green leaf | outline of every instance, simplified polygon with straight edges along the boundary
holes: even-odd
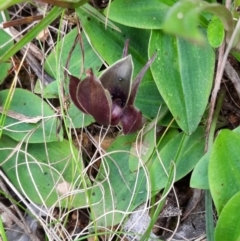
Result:
[[[105,25],[93,18],[85,12],[80,9],[77,9],[77,13],[81,21],[84,31],[88,37],[88,39],[92,46],[103,59],[105,61],[110,65],[117,61],[121,58],[124,45],[126,40],[129,39],[129,53],[132,55],[134,64],[134,77],[139,73],[142,68],[146,63],[148,58],[148,53],[147,49],[150,35],[150,31],[141,29],[132,28],[121,25],[116,25],[121,29],[121,33],[112,29],[108,28],[106,30]],[[144,116],[148,118],[154,118],[158,112],[159,108],[163,103],[162,99],[158,92],[155,84],[151,82],[153,78],[150,71],[148,70],[145,75],[143,81],[140,86],[138,92],[136,99],[136,106],[142,111]],[[162,106],[162,112],[164,109]],[[151,105],[151,108],[148,106]]]
[[[205,39],[198,26],[200,21],[199,20],[199,16],[202,11],[206,11],[215,15],[220,18],[224,26],[225,30],[232,32],[233,30],[233,18],[231,12],[224,6],[220,4],[214,3],[208,3],[205,1],[197,0],[191,1],[193,0],[183,0],[177,2],[174,6],[170,8],[169,12],[167,14],[165,21],[163,25],[163,30],[169,33],[200,43],[204,43]]]
[[[43,87],[42,82],[43,81],[38,80],[34,88],[34,93],[39,94],[44,98],[48,99],[53,98],[59,98],[59,93],[58,86],[59,88],[59,83],[58,81],[54,81],[50,83],[46,86]]]
[[[157,30],[153,30],[151,35],[149,52],[150,54],[157,50],[157,58],[151,66],[152,73],[160,93],[180,128],[187,133],[190,134],[196,129],[201,119],[207,105],[212,85],[215,61],[215,55],[213,49],[208,45],[200,47],[178,38],[169,36]]]
[[[111,3],[109,11],[106,8],[105,12],[106,16],[110,19],[121,24],[137,28],[148,29],[160,29],[166,14],[169,9],[167,5],[158,0],[147,0],[147,5],[145,0],[132,1],[126,0],[119,0]]]
[[[60,40],[56,46],[47,58],[45,62],[45,70],[52,76],[56,79],[59,78],[60,80],[64,78],[63,77],[64,68],[68,59],[69,55],[74,43],[78,33],[77,27],[69,32],[66,36]],[[83,58],[82,52],[80,48],[80,44],[79,39],[72,53],[70,61],[69,60],[68,70],[71,74],[78,77],[82,74],[83,75],[86,73],[81,73],[81,70],[85,70],[91,68],[96,72],[101,68],[102,62],[89,44],[84,33],[81,34],[84,51],[84,63]],[[84,76],[81,77],[84,78]]]
[[[239,126],[232,131],[239,134],[240,134],[240,126]]]
[[[77,28],[72,30],[60,40],[56,46],[51,52],[47,58],[45,62],[45,70],[58,81],[55,81],[46,86],[42,89],[42,88],[38,81],[33,92],[41,94],[45,98],[59,98],[59,85],[61,84],[58,82],[64,80],[64,68],[66,65],[69,55],[74,43],[77,36],[78,32]],[[86,76],[84,72],[80,72],[92,68],[95,73],[101,68],[102,62],[97,55],[92,49],[88,42],[84,33],[82,33],[81,37],[84,50],[84,60],[83,55],[80,46],[79,40],[76,45],[71,55],[68,67],[68,71],[73,75],[77,77],[81,76],[82,80]],[[67,81],[66,86],[66,90],[68,91]]]
[[[159,124],[162,126],[166,126],[166,127],[170,125],[171,123],[171,127],[175,128],[179,128],[179,127],[175,120],[173,121],[174,118],[173,118],[172,114],[168,111],[166,115],[164,116],[162,120],[160,120]]]
[[[90,16],[94,18],[94,19],[103,23],[104,25],[105,23],[105,27],[109,27],[120,32],[121,32],[119,28],[111,21],[104,16],[99,10],[89,4],[86,4],[82,6],[81,9],[86,12],[89,16],[90,18]]]
[[[203,189],[209,189],[208,174],[208,168],[210,156],[210,151],[209,151],[201,158],[194,169],[192,174],[191,176],[190,185],[192,188]]]
[[[129,53],[132,55],[134,64],[134,77],[139,73],[142,68],[146,63],[148,58],[148,53],[147,49],[150,35],[150,31],[141,29],[132,28],[121,25],[116,25],[121,29],[121,33],[109,28],[105,29],[105,25],[98,21],[97,21],[85,12],[80,9],[77,9],[77,13],[81,21],[84,31],[88,37],[88,39],[92,46],[97,52],[109,65],[117,61],[121,58],[124,45],[126,40],[129,39]],[[158,112],[159,108],[163,103],[162,99],[158,92],[155,84],[151,82],[153,78],[150,71],[148,70],[145,75],[143,81],[140,86],[138,92],[136,99],[136,106],[142,111],[144,116],[148,118],[154,118]],[[162,112],[164,109],[162,106]],[[151,108],[148,106],[151,105]]]
[[[208,26],[207,32],[208,34],[208,39],[211,46],[215,48],[219,47],[223,42],[224,40],[225,34],[224,27],[221,21],[218,17],[214,16]]]
[[[134,142],[130,150],[131,156],[130,154],[129,161],[129,169],[132,173],[133,172],[142,167],[148,161],[151,156],[153,152],[155,147],[156,139],[155,128],[152,127],[151,129],[147,131],[144,135],[138,138],[135,143]],[[148,128],[148,126],[145,127],[144,130]]]
[[[22,141],[32,143],[40,143],[56,141],[63,139],[63,132],[61,129],[59,133],[56,133],[60,123],[57,116],[47,103],[42,99],[31,92],[23,89],[15,89],[14,94],[12,98],[10,107],[9,111],[13,112],[11,116],[8,112],[7,117],[4,126],[0,128],[2,128],[4,133],[12,138],[17,141]],[[4,90],[0,92],[0,102],[3,107],[4,105],[10,90]],[[38,119],[37,123],[29,123],[29,118],[36,118]],[[21,114],[25,116],[24,120],[20,120],[16,114]]]
[[[71,104],[69,109],[68,110],[68,116],[69,118],[70,116],[71,120],[68,118],[66,120],[66,127],[73,128],[82,128],[89,125],[95,121],[93,117],[89,115],[87,115],[82,112],[73,104]]]
[[[86,196],[87,195],[82,186],[83,181],[82,171],[84,166],[76,148],[69,145],[69,141],[65,140],[61,142],[55,142],[39,144],[20,143],[16,142],[8,137],[3,135],[0,142],[1,162],[1,166],[13,185],[30,200],[35,203],[44,204],[47,206],[58,205],[65,207],[80,207],[86,204],[87,201]],[[76,195],[73,195],[71,191],[74,191]]]
[[[106,227],[112,225],[118,224],[125,216],[126,210],[131,211],[147,200],[149,190],[146,189],[146,175],[142,167],[135,172],[130,172],[128,162],[130,153],[129,152],[132,144],[136,138],[136,134],[133,135],[119,136],[107,151],[106,158],[102,159],[101,167],[96,178],[97,189],[92,191],[91,202],[95,204],[92,207],[92,216],[97,224],[97,226],[102,226]],[[122,150],[118,150],[120,146]],[[101,188],[98,188],[99,184]]]
[[[163,30],[168,33],[175,34],[178,36],[192,40],[196,41],[199,43],[204,43],[205,40],[202,34],[198,29],[199,15],[201,11],[201,9],[197,7],[197,3],[194,1],[178,1],[174,6],[170,8],[169,12],[167,13],[165,21],[163,25]]]
[[[240,239],[240,229],[239,210],[240,196],[240,192],[239,192],[230,199],[222,210],[221,215],[220,215],[216,226],[215,233],[215,241],[221,241],[225,240],[232,241],[239,241]]]
[[[240,61],[240,53],[235,50],[230,52],[232,53],[231,54],[239,61]]]
[[[151,31],[147,30],[132,28],[121,25],[117,25],[121,30],[121,32],[108,28],[106,29],[104,24],[98,21],[91,16],[80,8],[75,10],[80,20],[85,33],[90,43],[93,48],[101,57],[105,61],[110,65],[121,59],[124,46],[126,40],[129,39],[129,53],[132,55],[134,64],[134,77],[139,73],[142,68],[146,63],[148,59],[148,53],[147,49],[149,40],[150,32]],[[147,71],[144,77],[147,80],[151,80],[152,78],[150,71]],[[138,37],[141,36],[141,38]]]
[[[2,29],[0,29],[0,57],[4,55],[13,45],[13,41],[10,35],[9,35]],[[11,68],[11,64],[10,60],[7,61],[3,63],[0,63],[0,84],[2,84],[4,80],[7,76],[9,71]],[[6,12],[1,12],[0,17],[0,22],[1,24],[4,20],[3,19],[3,15],[5,15],[7,19],[9,18],[8,14],[4,13]]]
[[[107,226],[119,223],[124,216],[124,211],[126,210],[131,211],[148,199],[148,192],[153,191],[157,191],[165,187],[168,178],[162,167],[156,155],[152,158],[151,163],[147,164],[149,171],[149,176],[152,185],[151,190],[149,190],[147,183],[146,171],[144,168],[140,168],[133,172],[129,171],[129,166],[130,150],[136,138],[136,134],[133,135],[119,136],[113,143],[107,152],[106,156],[103,160],[98,174],[96,178],[96,184],[101,184],[101,188],[92,191],[91,202],[95,204],[92,209],[94,219],[97,220],[97,225],[102,225]],[[204,141],[203,137],[204,133],[203,128],[200,128],[189,137],[182,133],[174,137],[166,144],[164,146],[160,153],[161,158],[168,172],[171,166],[171,161],[176,161],[177,165],[177,180],[186,175],[192,169],[203,154],[204,148]],[[177,150],[184,135],[185,139],[181,146],[182,150]],[[179,151],[181,153],[176,160],[174,159]],[[119,152],[119,146],[121,146],[121,150]]]
[[[163,148],[171,139],[175,137],[179,134],[179,130],[175,128],[169,128],[165,134],[164,132],[164,136],[161,137],[161,139],[158,144],[158,148],[159,150],[163,149]]]
[[[160,108],[160,113],[163,113],[166,109],[167,108],[158,90],[155,82],[151,81],[144,81],[139,87],[137,94],[135,103],[136,107],[140,109],[142,111],[143,115],[149,119],[152,119],[157,116],[157,114]],[[151,107],[151,108],[148,107],[152,106]]]
[[[223,208],[227,203],[236,193],[240,191],[240,148],[239,150],[240,142],[240,135],[231,131],[227,130],[222,130],[219,134],[214,143],[211,154],[208,172],[209,172],[209,184],[213,200],[217,210],[218,214],[220,214]]]
[[[192,135],[188,136],[184,133],[180,133],[174,137],[166,144],[164,146],[160,151],[159,157],[156,152],[148,164],[148,168],[153,192],[156,193],[160,190],[165,187],[168,179],[167,172],[168,174],[171,166],[171,162],[174,162],[176,165],[176,176],[175,181],[176,181],[183,177],[191,171],[195,166],[204,153],[204,142],[203,135],[204,137],[204,132],[203,128],[199,127]]]

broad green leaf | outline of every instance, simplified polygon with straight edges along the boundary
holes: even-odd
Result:
[[[44,98],[49,99],[59,98],[59,91],[58,86],[59,88],[59,83],[58,81],[54,81],[50,83],[46,86],[43,87],[42,82],[39,80],[38,79],[34,88],[34,93],[39,94]]]
[[[210,45],[205,45],[204,47],[200,47],[178,38],[169,36],[158,30],[153,30],[151,35],[149,52],[150,54],[157,50],[157,57],[151,67],[152,73],[160,93],[180,128],[187,133],[190,134],[196,129],[201,119],[207,105],[212,85],[215,61],[215,55],[213,50]]]
[[[216,228],[215,231],[215,241],[226,241],[224,240],[233,241],[239,241],[240,239],[240,227],[239,210],[240,196],[240,192],[239,192],[230,199],[222,210],[222,211],[217,222]]]
[[[58,81],[55,81],[46,86],[42,89],[38,81],[33,92],[41,94],[45,98],[59,98],[59,89],[60,81],[64,80],[64,68],[66,65],[71,50],[75,41],[78,32],[76,28],[68,33],[65,37],[61,39],[53,50],[47,58],[45,62],[45,70]],[[84,50],[84,60],[82,52],[80,48],[80,39],[77,43],[71,55],[68,67],[68,71],[73,75],[77,77],[81,75],[81,79],[85,78],[85,70],[92,68],[95,73],[101,68],[102,62],[97,55],[92,49],[87,40],[83,32],[81,36]],[[65,88],[68,93],[68,82],[65,82]],[[83,114],[78,113],[82,116]]]
[[[10,107],[4,126],[0,128],[2,128],[4,133],[12,138],[17,141],[21,141],[31,143],[40,143],[47,142],[58,141],[63,139],[63,131],[61,130],[58,132],[59,125],[61,124],[57,116],[47,103],[42,99],[31,92],[23,89],[15,89],[14,94],[12,98]],[[9,90],[4,90],[0,92],[0,102],[2,107],[4,106]],[[37,119],[37,123],[29,123],[32,117]],[[25,115],[20,119],[18,114]]]
[[[174,162],[176,165],[176,177],[175,181],[176,181],[183,177],[191,171],[195,166],[204,153],[204,132],[203,128],[199,127],[192,135],[188,136],[184,133],[180,133],[174,137],[159,151],[159,155],[154,154],[148,165],[149,174],[151,182],[152,188],[152,192],[156,193],[160,190],[165,187],[168,179],[168,174],[171,166],[171,162]]]
[[[137,94],[135,103],[136,107],[140,109],[142,111],[143,115],[149,119],[152,119],[157,116],[157,114],[160,108],[160,113],[163,113],[167,107],[166,106],[159,92],[155,83],[156,82],[150,81],[144,81],[139,87]]]
[[[71,55],[68,67],[68,71],[73,75],[80,78],[80,75],[84,75],[81,77],[84,78],[85,72],[81,73],[81,70],[85,70],[91,68],[92,68],[95,73],[101,68],[102,62],[97,55],[93,50],[89,44],[84,33],[82,33],[81,36],[82,40],[78,40],[78,41]],[[45,69],[51,76],[55,77],[55,79],[59,78],[60,80],[63,79],[63,73],[71,50],[72,50],[75,40],[77,36],[78,32],[77,27],[68,33],[65,37],[61,39],[53,50],[47,58],[45,62]],[[80,41],[82,41],[84,52],[82,53],[80,46]],[[83,60],[83,54],[85,55]]]
[[[65,140],[61,142],[55,142],[38,144],[20,143],[17,142],[4,135],[3,135],[0,142],[0,147],[1,157],[0,164],[4,171],[7,175],[13,185],[30,200],[35,203],[41,204],[45,204],[46,206],[59,205],[67,207],[80,207],[87,204],[86,194],[87,195],[82,186],[83,180],[82,171],[84,166],[76,148],[69,145],[69,141]],[[87,184],[89,184],[88,180],[85,176]],[[74,191],[75,195],[73,195],[71,191]]]
[[[120,32],[121,32],[119,28],[111,21],[104,16],[102,12],[101,12],[97,9],[89,4],[86,4],[84,5],[80,8],[88,14],[88,15],[101,22],[106,25],[105,26],[105,27],[109,27]]]
[[[222,210],[227,203],[236,193],[240,191],[240,137],[239,133],[235,133],[229,130],[222,130],[219,134],[214,143],[211,154],[208,172],[209,172],[209,184],[214,203],[216,207],[218,214],[220,214]]]
[[[220,18],[224,26],[225,30],[232,32],[233,30],[233,18],[231,12],[224,6],[220,4],[214,3],[207,3],[206,1],[198,0],[183,0],[178,2],[173,6],[172,6],[167,14],[165,21],[163,25],[163,30],[169,33],[200,43],[204,43],[205,39],[199,28],[199,22],[200,24],[199,16],[201,12],[206,11],[215,15]]]
[[[68,114],[66,120],[66,127],[73,128],[81,128],[89,125],[94,122],[95,122],[94,118],[92,116],[85,114],[78,109],[75,105],[71,103],[69,108],[68,110]],[[45,87],[44,89],[43,96],[45,98],[57,98],[59,97],[58,88],[58,83],[59,82],[55,81]],[[42,92],[40,86],[39,87],[37,90],[35,85],[35,92],[40,94]]]
[[[179,134],[179,130],[176,128],[169,128],[165,134],[164,135],[163,137],[162,135],[160,141],[159,139],[158,148],[159,150],[163,149],[163,148],[171,139],[175,137]]]
[[[133,172],[142,167],[148,161],[154,150],[156,141],[156,137],[155,128],[152,127],[151,129],[146,132],[142,137],[140,133],[140,135],[138,139],[133,144],[130,150],[130,153],[132,153],[129,158],[129,169],[132,173]],[[148,128],[148,126],[147,125],[144,129],[144,130]]]
[[[240,61],[240,53],[235,50],[230,52],[232,53],[231,54],[239,61]]]
[[[158,0],[148,0],[146,4],[145,0],[132,1],[126,0],[119,0],[117,1],[113,1],[110,6],[110,10],[106,9],[105,13],[109,19],[124,25],[133,27],[137,28],[148,29],[160,29],[166,14],[169,9],[167,5]]]
[[[124,45],[126,40],[129,39],[129,53],[132,55],[134,64],[134,77],[139,73],[142,68],[146,63],[148,58],[148,53],[147,49],[149,40],[150,32],[149,30],[145,30],[127,27],[122,25],[116,25],[121,29],[121,33],[112,29],[106,28],[103,24],[96,20],[80,9],[77,9],[77,13],[81,21],[84,30],[92,46],[97,52],[109,65],[115,62],[121,58]],[[136,105],[143,113],[147,118],[154,118],[159,108],[163,103],[154,83],[144,83],[153,80],[150,70],[148,70],[145,75],[143,81],[140,86],[138,92],[136,99]],[[150,104],[152,107],[148,108]]]
[[[192,188],[203,189],[209,189],[208,174],[208,168],[210,156],[210,151],[208,151],[199,161],[194,169],[192,174],[191,176],[190,185]]]
[[[240,126],[239,126],[232,131],[239,134],[240,134]]]
[[[13,45],[13,41],[11,36],[6,33],[3,29],[0,29],[0,57],[4,55]],[[11,67],[11,64],[10,60],[5,61],[7,62],[1,63],[0,64],[0,83],[1,85],[8,74],[9,71]],[[0,22],[1,24],[4,20],[3,19],[3,15],[5,15],[8,20],[8,16],[9,17],[3,10],[0,14]]]
[[[119,223],[124,216],[124,211],[131,211],[133,210],[142,203],[145,202],[148,196],[148,192],[153,191],[153,194],[159,190],[165,187],[168,179],[156,155],[154,157],[148,165],[149,175],[153,189],[149,190],[146,185],[147,181],[146,172],[143,168],[138,169],[134,172],[129,171],[129,164],[130,150],[136,138],[136,135],[128,135],[118,137],[107,151],[106,159],[104,158],[95,182],[101,184],[101,188],[97,190],[93,190],[91,198],[91,203],[98,203],[92,207],[94,220],[98,218],[97,225],[102,225],[107,226]],[[177,180],[184,176],[192,169],[203,154],[204,144],[204,139],[202,138],[204,134],[203,129],[200,128],[188,138],[183,132],[170,140],[159,153],[168,172],[171,166],[171,161],[177,161]],[[183,134],[185,139],[181,146],[180,154],[177,160],[174,160],[180,144]],[[120,145],[121,150],[118,149]]]
[[[102,159],[102,163],[96,179],[96,185],[101,187],[93,190],[91,198],[91,203],[95,203],[92,207],[92,216],[97,224],[97,226],[102,226],[106,227],[112,225],[118,224],[125,216],[124,212],[128,211],[128,212],[132,211],[142,203],[146,201],[149,190],[146,189],[146,177],[142,167],[135,172],[130,172],[128,162],[130,153],[129,153],[132,143],[136,140],[136,135],[127,135],[125,136],[120,136],[116,139],[108,150],[106,157]]]
[[[196,2],[192,1],[178,1],[174,6],[170,8],[169,12],[167,13],[165,21],[162,27],[164,31],[168,33],[175,34],[178,36],[192,40],[197,41],[198,43],[202,43],[206,40],[205,39],[202,34],[198,29],[199,17],[201,10],[202,9],[198,8]]]
[[[215,48],[219,47],[223,42],[224,40],[225,34],[224,27],[221,21],[218,17],[214,16],[208,26],[207,32],[208,34],[208,39],[211,46]]]
[[[202,7],[202,10],[205,11],[206,11],[217,16],[219,18],[220,18],[224,26],[224,29],[228,32],[232,32],[234,28],[234,22],[233,17],[231,11],[224,6],[224,5],[216,3],[212,3],[210,4],[204,1],[200,1],[200,7]]]
[[[157,143],[156,134],[156,126],[160,119],[162,119],[165,114],[166,114],[167,110],[166,108],[165,113],[163,110],[162,115],[160,113],[150,122],[146,124],[145,125],[142,131],[138,135],[136,140],[132,145],[130,152],[131,154],[129,158],[129,170],[133,172],[145,165],[147,163],[154,152]],[[175,129],[174,131],[170,130],[165,134],[160,143],[158,143],[158,149],[161,145],[162,148],[172,137],[176,135]]]
[[[68,110],[68,118],[66,120],[66,126],[70,128],[81,128],[89,125],[94,122],[95,122],[94,118],[92,116],[85,114],[78,109],[74,104],[71,104]],[[70,118],[72,119],[69,119]]]
[[[171,127],[175,128],[179,128],[179,127],[175,120],[174,119],[172,114],[168,111],[168,113],[164,116],[162,120],[160,120],[159,124],[162,126],[169,126],[171,123]]]
[[[148,54],[147,49],[149,40],[150,32],[151,31],[147,30],[132,28],[121,25],[116,25],[120,28],[121,32],[108,28],[106,29],[104,24],[98,21],[91,16],[80,8],[75,10],[81,22],[84,31],[90,43],[93,48],[101,57],[105,61],[110,65],[121,59],[124,46],[126,40],[129,39],[129,53],[132,55],[134,64],[134,77],[139,73],[141,69],[146,63],[148,59]],[[152,78],[150,71],[147,71],[145,75],[145,79],[151,80]],[[141,38],[138,37],[141,36]]]

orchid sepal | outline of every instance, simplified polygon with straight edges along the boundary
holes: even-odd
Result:
[[[93,73],[91,69],[86,71],[87,73],[87,77],[81,81],[77,78],[70,75],[69,92],[71,98],[74,104],[84,113],[92,115],[99,124],[104,125],[110,125],[114,126],[121,124],[124,134],[127,134],[135,132],[141,128],[142,124],[142,113],[134,105],[136,94],[139,86],[145,73],[156,57],[156,53],[151,57],[132,83],[133,70],[134,68],[131,55],[127,55],[128,42],[126,42],[124,50],[124,57],[110,66],[97,78]]]

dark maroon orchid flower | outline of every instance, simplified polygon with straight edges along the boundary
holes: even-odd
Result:
[[[99,124],[104,125],[110,125],[114,126],[120,123],[122,126],[124,134],[132,133],[140,129],[142,125],[142,113],[134,106],[134,102],[139,85],[146,71],[154,60],[156,56],[156,52],[142,69],[132,84],[133,68],[133,64],[131,55],[126,56],[128,45],[127,42],[124,49],[123,58],[107,68],[98,79],[91,70],[87,70],[87,77],[81,81],[77,78],[70,75],[69,93],[74,104],[84,113],[92,115]]]

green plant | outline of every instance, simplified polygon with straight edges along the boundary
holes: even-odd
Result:
[[[38,96],[26,90],[17,88],[13,85],[11,90],[0,90],[1,105],[5,108],[1,115],[1,126],[2,136],[0,142],[1,166],[14,186],[32,202],[49,206],[59,206],[67,209],[89,207],[91,221],[88,228],[92,232],[99,232],[99,227],[106,227],[123,224],[127,214],[148,200],[155,200],[155,196],[162,190],[164,197],[153,212],[152,221],[141,240],[147,240],[163,206],[165,197],[175,181],[179,180],[192,171],[191,182],[192,187],[208,190],[206,194],[207,204],[211,203],[211,194],[219,217],[215,232],[212,225],[208,232],[208,239],[217,241],[226,240],[237,240],[240,234],[238,230],[239,223],[236,216],[239,199],[239,130],[221,130],[214,141],[214,137],[222,101],[218,104],[209,133],[205,133],[206,116],[213,83],[216,56],[215,49],[223,44],[224,35],[231,48],[238,52],[238,35],[236,35],[234,18],[237,13],[216,2],[184,0],[180,1],[166,0],[144,0],[133,1],[123,0],[111,1],[104,11],[97,10],[83,1],[49,1],[43,1],[55,5],[46,16],[15,44],[11,41],[0,49],[0,63],[5,70],[1,72],[0,80],[4,80],[10,67],[9,59],[47,27],[51,22],[61,16],[60,27],[64,24],[62,18],[65,13],[63,7],[75,8],[78,26],[62,36],[58,33],[56,46],[46,57],[44,69],[55,81],[44,87],[39,79],[34,91]],[[82,152],[81,138],[77,138],[80,153],[73,144],[73,136],[70,130],[81,128],[90,136],[87,127],[95,121],[92,117],[83,113],[91,113],[91,107],[82,112],[71,103],[66,109],[66,98],[69,94],[69,79],[66,75],[66,68],[71,76],[78,76],[80,81],[88,79],[84,71],[92,68],[91,76],[102,77],[102,68],[118,65],[126,39],[130,41],[129,50],[134,66],[132,75],[134,80],[151,56],[156,52],[156,59],[147,70],[139,87],[134,104],[142,113],[146,122],[144,126],[139,132],[128,135],[118,135],[106,152],[100,147],[105,135],[103,127],[99,132],[99,142],[93,142],[97,150],[89,159]],[[101,158],[101,164],[94,179],[87,174],[91,168]],[[49,105],[50,98],[58,99],[60,103],[58,111]],[[167,128],[159,139],[156,132],[157,124]],[[207,222],[213,224],[211,206],[206,206],[210,218]],[[11,39],[2,29],[0,34],[6,42]],[[89,94],[85,87],[84,99]],[[75,84],[77,94],[80,84]],[[17,3],[9,1],[7,6]],[[203,150],[208,143],[207,153]],[[236,0],[233,5],[239,6]],[[112,229],[109,233],[116,233]],[[229,238],[230,233],[234,234]]]

